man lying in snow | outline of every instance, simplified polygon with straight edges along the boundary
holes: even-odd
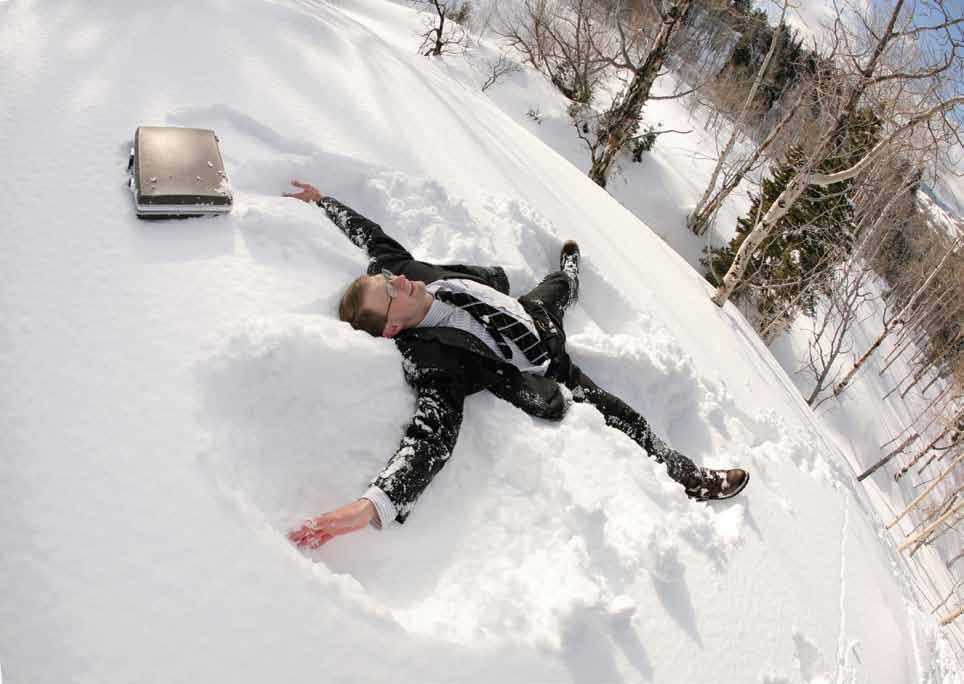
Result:
[[[644,418],[618,398],[600,388],[573,363],[566,351],[562,315],[578,295],[580,249],[570,240],[561,247],[560,270],[550,274],[534,289],[517,300],[509,296],[509,283],[502,268],[455,265],[440,266],[418,261],[376,224],[308,184],[292,181],[301,191],[284,195],[318,205],[354,244],[367,250],[371,262],[367,274],[351,283],[340,303],[340,319],[372,335],[393,338],[402,355],[405,379],[417,392],[416,410],[398,449],[361,499],[311,520],[287,536],[300,546],[316,548],[332,538],[372,524],[378,528],[393,521],[404,522],[415,502],[451,455],[462,423],[464,397],[485,389],[534,416],[555,421],[561,420],[570,404],[558,383],[570,388],[573,402],[589,402],[603,414],[607,424],[627,434],[659,463],[665,463],[669,477],[682,485],[687,495],[696,500],[726,499],[736,495],[748,484],[749,474],[742,469],[712,470],[701,468],[654,436]]]

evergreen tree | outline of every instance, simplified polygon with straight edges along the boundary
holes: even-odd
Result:
[[[852,205],[848,196],[851,180],[824,187],[810,186],[779,223],[771,236],[753,256],[745,278],[733,295],[754,305],[760,317],[758,322],[760,330],[779,316],[788,324],[800,313],[812,315],[821,292],[820,279],[849,254],[856,238]],[[709,269],[705,277],[717,287],[735,258],[737,252],[757,220],[767,212],[775,199],[785,190],[791,179],[799,173],[806,161],[805,151],[800,146],[790,146],[782,162],[773,169],[771,177],[764,179],[760,193],[751,195],[750,211],[738,220],[736,234],[726,246],[708,249],[701,263]],[[825,159],[816,170],[821,173],[834,173],[855,164],[879,139],[880,120],[867,110],[855,115],[849,125],[841,126],[835,153]]]
[[[786,90],[799,81],[806,70],[805,52],[798,32],[784,24],[776,29],[780,34],[778,52],[758,95],[766,110],[772,108]]]
[[[740,35],[727,62],[721,71],[721,75],[728,70],[742,70],[751,71],[760,64],[767,50],[772,33],[772,29],[768,25],[766,12],[762,10],[753,10],[744,17],[740,17],[737,21],[737,30]]]
[[[734,76],[749,89],[767,54],[774,32],[778,31],[780,35],[778,50],[757,96],[759,102],[764,113],[771,109],[788,89],[806,75],[813,72],[813,54],[805,49],[797,31],[785,24],[778,27],[769,26],[767,12],[754,8],[745,16],[739,16],[735,22],[735,29],[740,35],[732,51],[716,78],[724,80]]]

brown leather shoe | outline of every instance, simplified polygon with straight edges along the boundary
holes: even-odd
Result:
[[[749,481],[749,474],[741,469],[712,470],[700,468],[701,483],[697,486],[686,488],[686,492],[689,497],[697,501],[720,500],[731,498],[737,495],[745,488]]]
[[[570,272],[577,276],[579,272],[580,251],[577,241],[569,240],[563,244],[560,254],[560,270]]]

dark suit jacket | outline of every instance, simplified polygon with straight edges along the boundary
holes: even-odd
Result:
[[[448,460],[456,443],[462,419],[464,398],[485,388],[531,415],[552,420],[560,420],[568,407],[557,382],[544,376],[521,372],[495,354],[475,336],[455,328],[431,327],[404,330],[394,338],[403,359],[404,376],[417,393],[415,416],[407,427],[398,449],[372,484],[383,490],[398,510],[397,521],[404,522],[416,500]],[[417,260],[399,243],[384,233],[380,226],[335,200],[325,197],[317,203],[355,245],[366,250],[371,260],[367,273],[376,275],[383,269],[428,283],[443,279],[461,278],[480,282],[509,295],[508,280],[503,268],[456,265],[435,265]],[[544,312],[529,310],[538,325]]]

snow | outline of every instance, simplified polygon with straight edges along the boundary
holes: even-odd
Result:
[[[959,680],[953,651],[908,578],[833,431],[803,403],[793,382],[731,304],[719,311],[708,299],[709,288],[690,263],[698,247],[679,225],[711,163],[686,157],[707,139],[663,136],[641,171],[627,170],[612,190],[621,200],[635,191],[633,175],[652,182],[627,209],[587,179],[559,98],[535,75],[523,72],[481,94],[477,71],[459,59],[431,60],[415,55],[420,18],[408,8],[380,1],[251,0],[126,4],[15,0],[0,4],[0,312],[0,452],[6,476],[0,480],[0,661],[8,682],[251,681],[898,682]],[[519,295],[555,266],[563,239],[578,239],[583,253],[581,300],[566,317],[571,352],[588,374],[641,411],[659,434],[703,466],[745,466],[754,478],[739,499],[715,505],[689,502],[658,466],[589,406],[576,405],[561,425],[538,421],[485,393],[468,398],[456,452],[402,526],[365,531],[303,554],[284,535],[303,519],[356,498],[393,451],[414,405],[394,346],[337,322],[337,300],[344,286],[365,269],[367,257],[314,208],[281,196],[292,177],[308,181],[376,220],[422,259],[503,265]],[[136,125],[197,126],[217,131],[236,205],[225,217],[157,223],[137,221],[126,185],[127,154]],[[540,126],[524,114],[533,106],[547,117]]]
[[[918,201],[922,214],[927,217],[929,224],[934,230],[944,234],[949,241],[958,240],[964,233],[964,221],[946,205],[942,206],[929,195],[920,192]]]

